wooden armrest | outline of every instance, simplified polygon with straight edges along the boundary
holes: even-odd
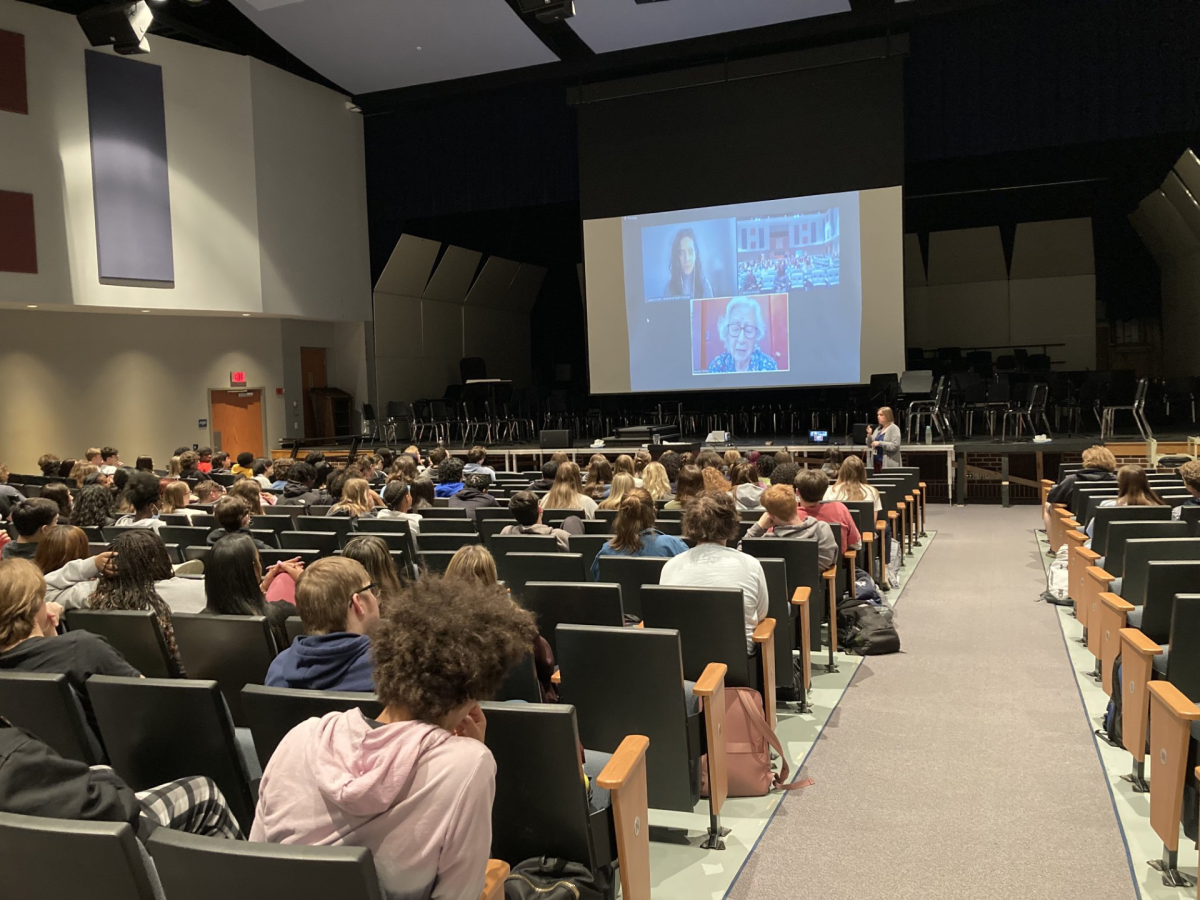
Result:
[[[836,580],[837,571],[836,567],[832,567],[822,572],[822,577],[828,580]]]
[[[776,619],[768,617],[762,620],[755,629],[751,636],[754,643],[764,643],[773,636],[776,625]]]
[[[921,489],[925,489],[928,485],[924,482],[919,482],[919,488]]]
[[[1081,544],[1087,541],[1087,536],[1085,533],[1075,530],[1068,530],[1064,536],[1068,539],[1073,540]],[[1071,522],[1063,523],[1069,527],[1078,527],[1078,523]]]
[[[617,791],[624,787],[635,773],[637,766],[644,760],[649,744],[648,737],[640,735],[628,735],[622,741],[601,772],[596,778],[596,785],[610,791]]]
[[[801,606],[808,603],[811,595],[811,588],[807,586],[797,587],[791,599],[793,605]]]
[[[1061,503],[1053,503],[1052,508],[1056,511],[1065,510],[1068,504],[1059,502]]]
[[[872,543],[875,537],[874,533],[870,531],[861,532],[861,540],[865,543]]]
[[[648,900],[651,894],[648,807],[648,796],[646,774],[646,757],[649,741],[647,737],[640,735],[630,735],[625,737],[596,780],[599,786],[610,791],[619,872],[621,880],[622,896],[631,900]]]
[[[1138,628],[1122,628],[1119,633],[1123,641],[1128,643],[1133,651],[1146,657],[1161,655],[1163,651],[1161,646],[1144,635]]]
[[[851,550],[847,550],[843,552],[843,557],[850,560],[857,559],[858,551]]]
[[[1113,610],[1120,613],[1130,613],[1135,607],[1114,593],[1108,592],[1102,592],[1099,596],[1100,601]]]
[[[881,531],[885,529],[888,523],[884,520],[880,519],[875,522],[875,528]]]
[[[557,670],[553,672],[550,679],[553,684],[561,684],[561,671]]]
[[[1098,582],[1100,582],[1106,586],[1116,579],[1103,569],[1097,566],[1087,566],[1086,571],[1087,575]]]
[[[1055,482],[1049,479],[1042,479],[1039,484],[1044,487],[1054,487]]]
[[[503,900],[504,894],[504,883],[510,873],[510,867],[507,862],[497,859],[489,859],[487,863],[484,888],[480,900]]]
[[[896,519],[899,517],[899,513],[894,510],[890,510],[886,513],[889,519]]]
[[[694,695],[701,697],[710,697],[722,684],[727,671],[727,665],[719,663],[710,663],[706,667],[700,678],[695,684],[693,691]]]
[[[1058,504],[1053,507],[1054,513],[1065,519],[1068,518],[1073,518],[1069,509],[1063,504]]]
[[[1152,681],[1149,685],[1149,690],[1167,709],[1174,717],[1190,721],[1200,719],[1200,709],[1176,687],[1168,681]]]
[[[1081,556],[1085,560],[1089,562],[1094,562],[1100,559],[1100,555],[1090,548],[1084,547],[1076,547],[1075,552]]]

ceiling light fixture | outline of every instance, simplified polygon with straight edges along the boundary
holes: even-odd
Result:
[[[252,315],[249,313],[243,313],[242,316],[245,317],[249,317]]]
[[[547,24],[561,21],[575,16],[575,8],[573,0],[519,0],[519,6],[522,13],[528,14],[532,13],[540,23]]]
[[[112,46],[118,54],[129,55],[149,52],[149,45],[145,36],[153,21],[153,13],[145,0],[130,2],[106,3],[78,14],[76,18],[92,46]]]
[[[35,304],[30,304],[26,306],[29,309],[36,309],[39,307]]]

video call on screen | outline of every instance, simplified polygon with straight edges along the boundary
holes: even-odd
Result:
[[[849,192],[625,217],[620,221],[630,344],[630,386],[635,391],[846,383],[858,381],[862,313],[858,192]]]

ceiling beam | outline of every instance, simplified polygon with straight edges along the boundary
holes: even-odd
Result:
[[[525,26],[549,49],[562,61],[576,61],[590,59],[597,54],[584,42],[565,20],[547,23],[539,22],[535,15],[522,14],[518,0],[506,0],[509,7],[522,21]]]

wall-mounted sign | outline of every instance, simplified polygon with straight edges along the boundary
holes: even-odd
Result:
[[[231,387],[246,387],[246,373],[243,371],[235,371],[230,373],[230,381]]]
[[[198,428],[208,428],[208,419],[198,419]]]

